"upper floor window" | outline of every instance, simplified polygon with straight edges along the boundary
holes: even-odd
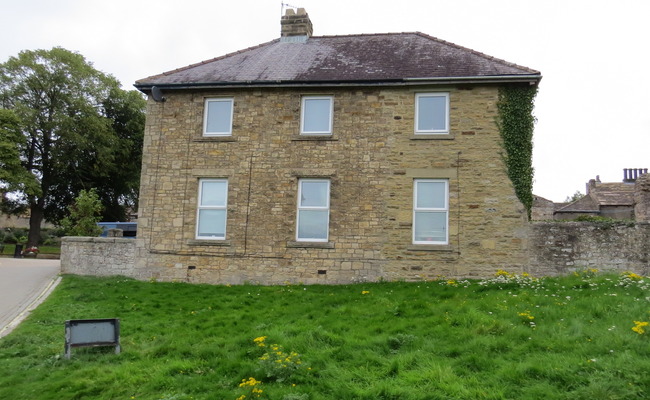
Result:
[[[197,224],[196,239],[225,240],[226,231],[227,211],[228,183],[227,179],[201,179],[199,182],[199,197],[197,217]]]
[[[306,135],[332,135],[333,104],[333,96],[306,96],[302,98],[301,113],[301,134]]]
[[[413,229],[413,244],[448,244],[448,215],[449,211],[448,198],[448,181],[437,179],[415,179],[414,184]]]
[[[232,136],[232,130],[233,104],[233,98],[211,98],[205,100],[204,121],[203,136]]]
[[[301,179],[299,182],[298,199],[297,228],[296,240],[301,241],[328,242],[330,197],[330,181],[326,179]]]
[[[416,98],[415,123],[415,134],[449,134],[449,93],[417,93]]]

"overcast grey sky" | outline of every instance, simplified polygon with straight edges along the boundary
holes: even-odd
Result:
[[[584,193],[586,181],[599,175],[602,181],[622,181],[623,168],[650,168],[650,0],[636,0],[403,0],[392,2],[384,0],[287,0],[290,4],[306,8],[314,25],[314,36],[419,31],[521,65],[541,71],[543,77],[537,99],[534,159],[536,194],[558,202],[578,190]],[[181,1],[159,0],[0,0],[0,63],[22,50],[47,49],[58,46],[79,52],[98,69],[116,76],[125,88],[131,88],[135,80],[273,40],[280,35],[281,0],[185,0]]]

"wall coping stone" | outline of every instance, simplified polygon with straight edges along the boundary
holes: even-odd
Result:
[[[80,237],[66,236],[62,238],[62,242],[85,242],[106,243],[135,243],[135,240],[131,238],[109,237]]]

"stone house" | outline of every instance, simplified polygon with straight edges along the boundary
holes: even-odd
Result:
[[[538,85],[541,73],[420,33],[372,34],[337,36],[313,36],[312,22],[302,8],[282,16],[280,39],[138,81],[135,87],[149,95],[145,135],[135,267],[139,276],[147,275],[157,279],[215,283],[341,283],[387,279],[432,279],[438,277],[475,277],[492,275],[499,267],[521,272],[527,262],[527,212],[516,196],[502,159],[502,141],[496,124],[499,89],[508,85]]]
[[[640,190],[640,186],[636,184],[637,180],[647,173],[647,169],[630,168],[632,169],[624,169],[624,178],[622,182],[601,182],[600,178],[592,179],[586,184],[586,195],[576,201],[566,204],[562,204],[554,210],[553,219],[560,220],[569,220],[574,219],[580,216],[597,216],[618,219],[635,220],[635,208],[636,204],[635,193]]]

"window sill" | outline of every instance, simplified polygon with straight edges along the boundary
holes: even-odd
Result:
[[[413,140],[451,140],[455,139],[455,135],[451,134],[414,134],[408,139]]]
[[[333,242],[321,242],[293,241],[289,241],[286,246],[289,248],[317,248],[330,249],[334,249],[335,247]]]
[[[231,242],[228,240],[220,240],[200,239],[193,239],[195,240],[191,240],[187,241],[188,245],[197,246],[208,246],[227,247],[231,246]]]
[[[455,248],[451,245],[447,244],[433,245],[435,244],[413,244],[406,248],[410,251],[432,251],[449,252],[453,252]]]
[[[340,140],[336,137],[332,135],[295,135],[291,137],[291,141],[337,141]]]
[[[193,139],[194,142],[234,142],[238,141],[238,139],[234,137],[230,136],[204,136]]]

